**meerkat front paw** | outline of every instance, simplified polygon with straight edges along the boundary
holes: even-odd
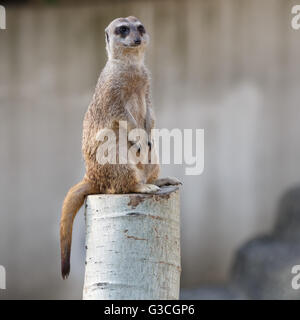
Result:
[[[138,184],[133,188],[132,192],[137,193],[155,193],[161,189],[156,185],[152,184]]]
[[[165,186],[172,185],[176,186],[174,185],[182,185],[182,182],[178,179],[174,177],[169,177],[165,178],[157,179],[154,183],[155,185],[160,187]]]

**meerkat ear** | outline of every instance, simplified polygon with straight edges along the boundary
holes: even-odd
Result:
[[[105,34],[107,43],[109,43],[109,36],[107,31],[105,31]]]

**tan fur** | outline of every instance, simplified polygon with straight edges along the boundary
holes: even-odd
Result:
[[[60,225],[60,236],[61,250],[62,274],[63,278],[67,278],[69,274],[70,270],[70,258],[72,235],[72,231],[73,221],[76,214],[83,204],[86,196],[98,192],[98,188],[85,178],[82,181],[70,189],[65,199],[63,204],[61,220]]]
[[[100,129],[112,128],[118,136],[118,121],[127,121],[129,131],[135,128],[145,128],[150,137],[150,131],[154,126],[154,119],[150,96],[150,80],[149,73],[144,64],[144,54],[148,39],[147,33],[141,37],[141,44],[135,47],[130,45],[137,33],[135,26],[141,23],[134,17],[116,19],[107,27],[106,31],[108,38],[107,43],[108,61],[99,78],[93,98],[84,118],[83,129],[82,149],[86,167],[86,174],[84,180],[70,190],[63,204],[61,223],[61,240],[62,274],[65,279],[68,275],[70,270],[70,253],[73,221],[77,212],[82,205],[86,196],[93,193],[107,193],[154,192],[160,189],[153,185],[159,174],[159,164],[140,164],[136,166],[128,164],[110,164],[100,165],[96,159],[96,153],[99,146],[96,136]],[[121,23],[126,23],[134,29],[125,40],[114,34],[115,27]]]

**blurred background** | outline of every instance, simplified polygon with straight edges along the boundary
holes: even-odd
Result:
[[[152,73],[153,102],[159,128],[199,128],[205,130],[205,170],[201,176],[185,176],[184,165],[163,166],[162,175],[178,176],[184,183],[181,194],[182,230],[182,279],[183,297],[229,297],[228,292],[234,292],[233,297],[262,298],[282,294],[271,277],[268,289],[258,289],[263,280],[257,276],[267,258],[276,266],[279,276],[290,289],[290,265],[282,267],[285,262],[300,264],[300,250],[293,248],[298,238],[289,239],[290,232],[283,231],[274,236],[284,223],[289,227],[299,215],[298,189],[292,189],[281,203],[282,194],[300,182],[300,135],[299,82],[300,32],[291,28],[291,8],[298,1],[280,0],[183,0],[63,1],[29,1],[0,1],[6,7],[7,30],[0,30],[0,209],[0,265],[5,266],[7,274],[7,290],[0,290],[0,299],[80,299],[82,295],[85,256],[84,247],[85,235],[83,209],[79,213],[75,221],[72,251],[72,271],[68,282],[60,279],[59,224],[61,205],[67,190],[81,179],[84,173],[84,165],[81,154],[82,120],[92,96],[98,76],[106,61],[104,29],[115,17],[135,15],[144,23],[151,37],[146,62]],[[247,262],[252,263],[252,288],[241,277],[249,270]],[[251,260],[244,251],[245,243],[250,252]],[[260,262],[252,261],[260,257]]]

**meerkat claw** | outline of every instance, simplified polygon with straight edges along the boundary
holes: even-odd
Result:
[[[137,185],[136,185],[133,191],[133,192],[140,193],[149,193],[147,194],[155,193],[160,190],[160,187],[156,186],[158,185],[150,184],[139,184]]]
[[[182,182],[178,179],[174,177],[169,177],[165,178],[157,179],[154,183],[155,185],[160,187],[165,186],[170,186],[170,185],[174,186],[178,185],[182,185]]]

